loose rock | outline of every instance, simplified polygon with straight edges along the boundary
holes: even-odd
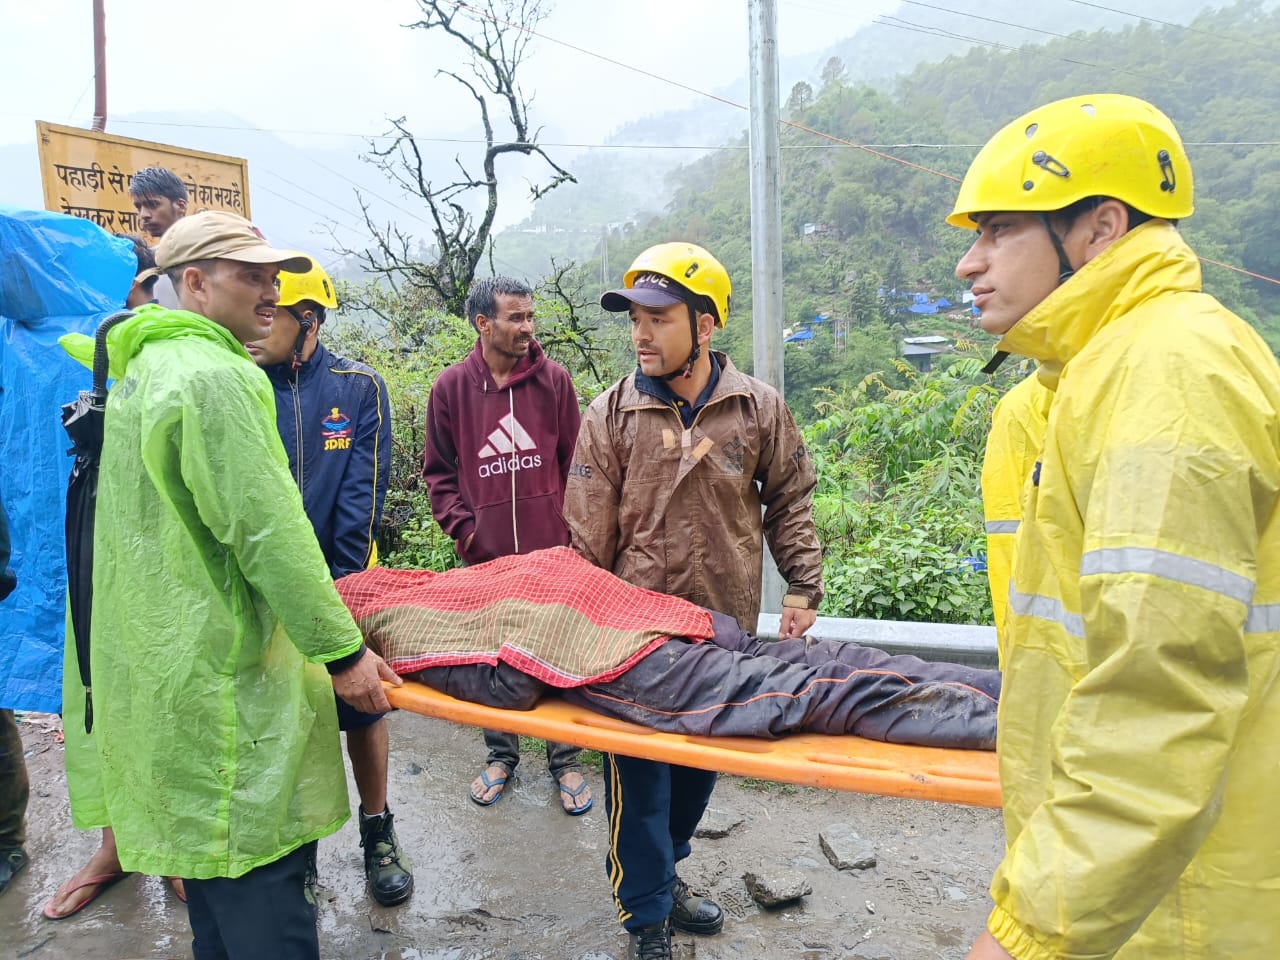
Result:
[[[863,840],[853,828],[846,824],[835,824],[828,827],[819,834],[820,846],[831,864],[838,870],[868,869],[877,865],[877,859],[873,846],[867,841]]]
[[[807,878],[800,872],[783,868],[770,867],[757,872],[747,872],[743,874],[743,879],[753,900],[762,906],[773,907],[794,901],[812,892],[812,886]]]

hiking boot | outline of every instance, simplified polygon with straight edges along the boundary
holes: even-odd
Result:
[[[382,906],[393,906],[407,900],[412,893],[414,882],[413,876],[407,865],[402,865],[402,858],[394,828],[393,815],[388,808],[380,817],[367,817],[361,807],[360,812],[361,845],[364,850],[365,869],[368,891],[371,897]]]
[[[706,935],[718,933],[722,929],[724,917],[721,907],[709,898],[692,892],[687,884],[677,876],[672,885],[672,906],[668,918],[672,927],[687,932]]]
[[[648,926],[630,934],[631,949],[629,955],[630,960],[672,960],[672,948],[669,925],[665,922]]]
[[[22,848],[0,849],[0,895],[6,890],[14,876],[24,869],[28,862],[28,856]]]

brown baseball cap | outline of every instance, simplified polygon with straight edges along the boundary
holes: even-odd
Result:
[[[201,260],[226,259],[245,263],[278,265],[281,270],[292,273],[305,273],[312,268],[313,262],[309,256],[298,251],[273,248],[251,222],[236,214],[224,211],[203,211],[179,219],[165,233],[155,249],[156,269],[139,274],[138,279],[145,280],[148,275],[158,275],[175,267]]]

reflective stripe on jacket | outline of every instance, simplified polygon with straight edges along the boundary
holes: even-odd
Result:
[[[1197,258],[1170,224],[1155,220],[1137,228],[1100,254],[1010,330],[998,348],[1040,359],[1042,375],[1057,384],[1036,482],[1027,491],[1016,547],[999,728],[1007,853],[992,882],[991,932],[1019,960],[1120,957],[1124,960],[1271,960],[1280,942],[1280,862],[1275,807],[1280,785],[1280,367],[1255,331],[1202,292]]]
[[[792,594],[806,597],[815,609],[822,598],[821,554],[811,513],[811,497],[816,484],[814,469],[796,424],[776,390],[738,371],[724,354],[712,352],[712,360],[722,366],[718,385],[688,431],[675,408],[637,390],[631,374],[595,399],[585,414],[569,474],[564,511],[574,547],[588,559],[634,585],[674,595],[732,616],[753,633],[759,616],[763,536]]]

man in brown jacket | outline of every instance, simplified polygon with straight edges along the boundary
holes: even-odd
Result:
[[[731,287],[726,269],[703,248],[677,241],[643,251],[624,276],[624,286],[601,297],[605,310],[629,313],[639,368],[596,399],[585,413],[569,473],[563,513],[576,551],[630,583],[730,614],[747,630],[754,630],[759,615],[763,538],[789,586],[782,613],[781,637],[800,637],[812,626],[822,594],[821,552],[810,512],[815,473],[796,425],[777,390],[738,371],[725,355],[709,350],[712,333],[728,319]],[[724,913],[711,899],[693,894],[675,872],[675,864],[690,854],[690,840],[714,788],[715,774],[656,762],[609,755],[604,768],[611,843],[606,865],[623,925],[632,935],[633,957],[654,960],[670,957],[670,927],[707,935],[720,931]]]

